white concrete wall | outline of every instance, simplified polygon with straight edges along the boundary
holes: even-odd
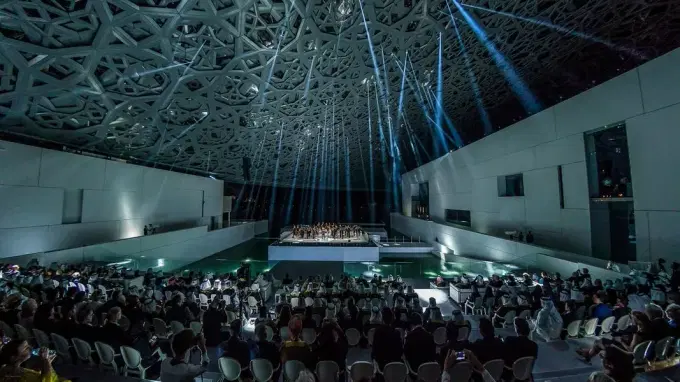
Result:
[[[262,225],[263,221],[258,221],[234,226],[217,230],[208,231],[207,226],[198,227],[147,236],[143,236],[93,245],[48,252],[24,255],[5,260],[15,264],[24,265],[35,258],[43,265],[48,265],[53,262],[65,262],[74,263],[86,261],[109,262],[118,262],[131,260],[130,266],[142,269],[151,267],[158,268],[161,263],[163,270],[173,270],[242,243],[253,238],[256,234],[257,227]]]
[[[410,172],[402,175],[403,213],[410,216],[411,185],[427,181],[430,185],[430,213],[436,222],[444,221],[445,209],[471,210],[472,230],[497,236],[506,230],[533,230],[537,242],[550,247],[591,256],[591,221],[583,133],[611,124],[626,121],[636,214],[637,258],[641,261],[650,261],[659,257],[680,260],[680,180],[675,174],[680,163],[680,151],[676,148],[680,139],[680,48],[600,85]],[[498,197],[496,176],[524,173],[525,197]],[[557,165],[562,165],[564,209],[559,206]]]
[[[141,235],[145,224],[153,224],[163,229],[181,228],[208,224],[212,215],[222,219],[223,182],[204,177],[194,176],[97,158],[0,141],[0,248],[0,258],[73,247],[122,239]]]
[[[400,232],[412,234],[415,238],[432,244],[435,249],[443,253],[444,258],[448,261],[455,261],[462,264],[469,262],[472,269],[478,266],[473,259],[479,259],[512,264],[554,272],[560,272],[565,278],[577,269],[587,267],[595,278],[599,278],[603,280],[621,278],[630,270],[626,266],[622,266],[621,274],[606,270],[606,261],[565,251],[557,250],[506,239],[455,227],[393,213],[391,217],[391,228]]]

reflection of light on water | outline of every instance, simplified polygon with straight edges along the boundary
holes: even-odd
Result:
[[[459,275],[460,273],[456,271],[452,270],[444,270],[440,272],[443,275]]]
[[[361,264],[366,265],[372,265],[375,263],[371,262],[361,262]]]

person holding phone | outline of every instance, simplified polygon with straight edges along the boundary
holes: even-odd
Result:
[[[58,377],[52,366],[52,362],[56,355],[44,347],[39,349],[38,354],[41,360],[41,369],[39,372],[31,369],[23,368],[21,365],[31,357],[32,349],[26,340],[13,340],[4,345],[0,351],[0,380],[5,381],[34,382],[67,382],[69,381]]]
[[[476,357],[470,350],[465,349],[461,351],[456,351],[452,349],[448,351],[445,359],[441,379],[442,382],[451,382],[451,377],[448,371],[459,362],[469,362],[472,366],[474,371],[478,372],[483,374],[485,371],[484,367]]]

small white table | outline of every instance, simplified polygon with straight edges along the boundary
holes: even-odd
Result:
[[[471,294],[472,293],[472,289],[460,289],[456,287],[453,283],[450,283],[449,288],[449,294],[452,299],[459,304],[463,304]]]

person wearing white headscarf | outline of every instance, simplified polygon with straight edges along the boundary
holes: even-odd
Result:
[[[541,301],[542,305],[542,309],[538,312],[535,332],[547,342],[552,340],[559,339],[563,325],[563,321],[561,316],[555,307],[551,299],[547,298],[543,298]]]

